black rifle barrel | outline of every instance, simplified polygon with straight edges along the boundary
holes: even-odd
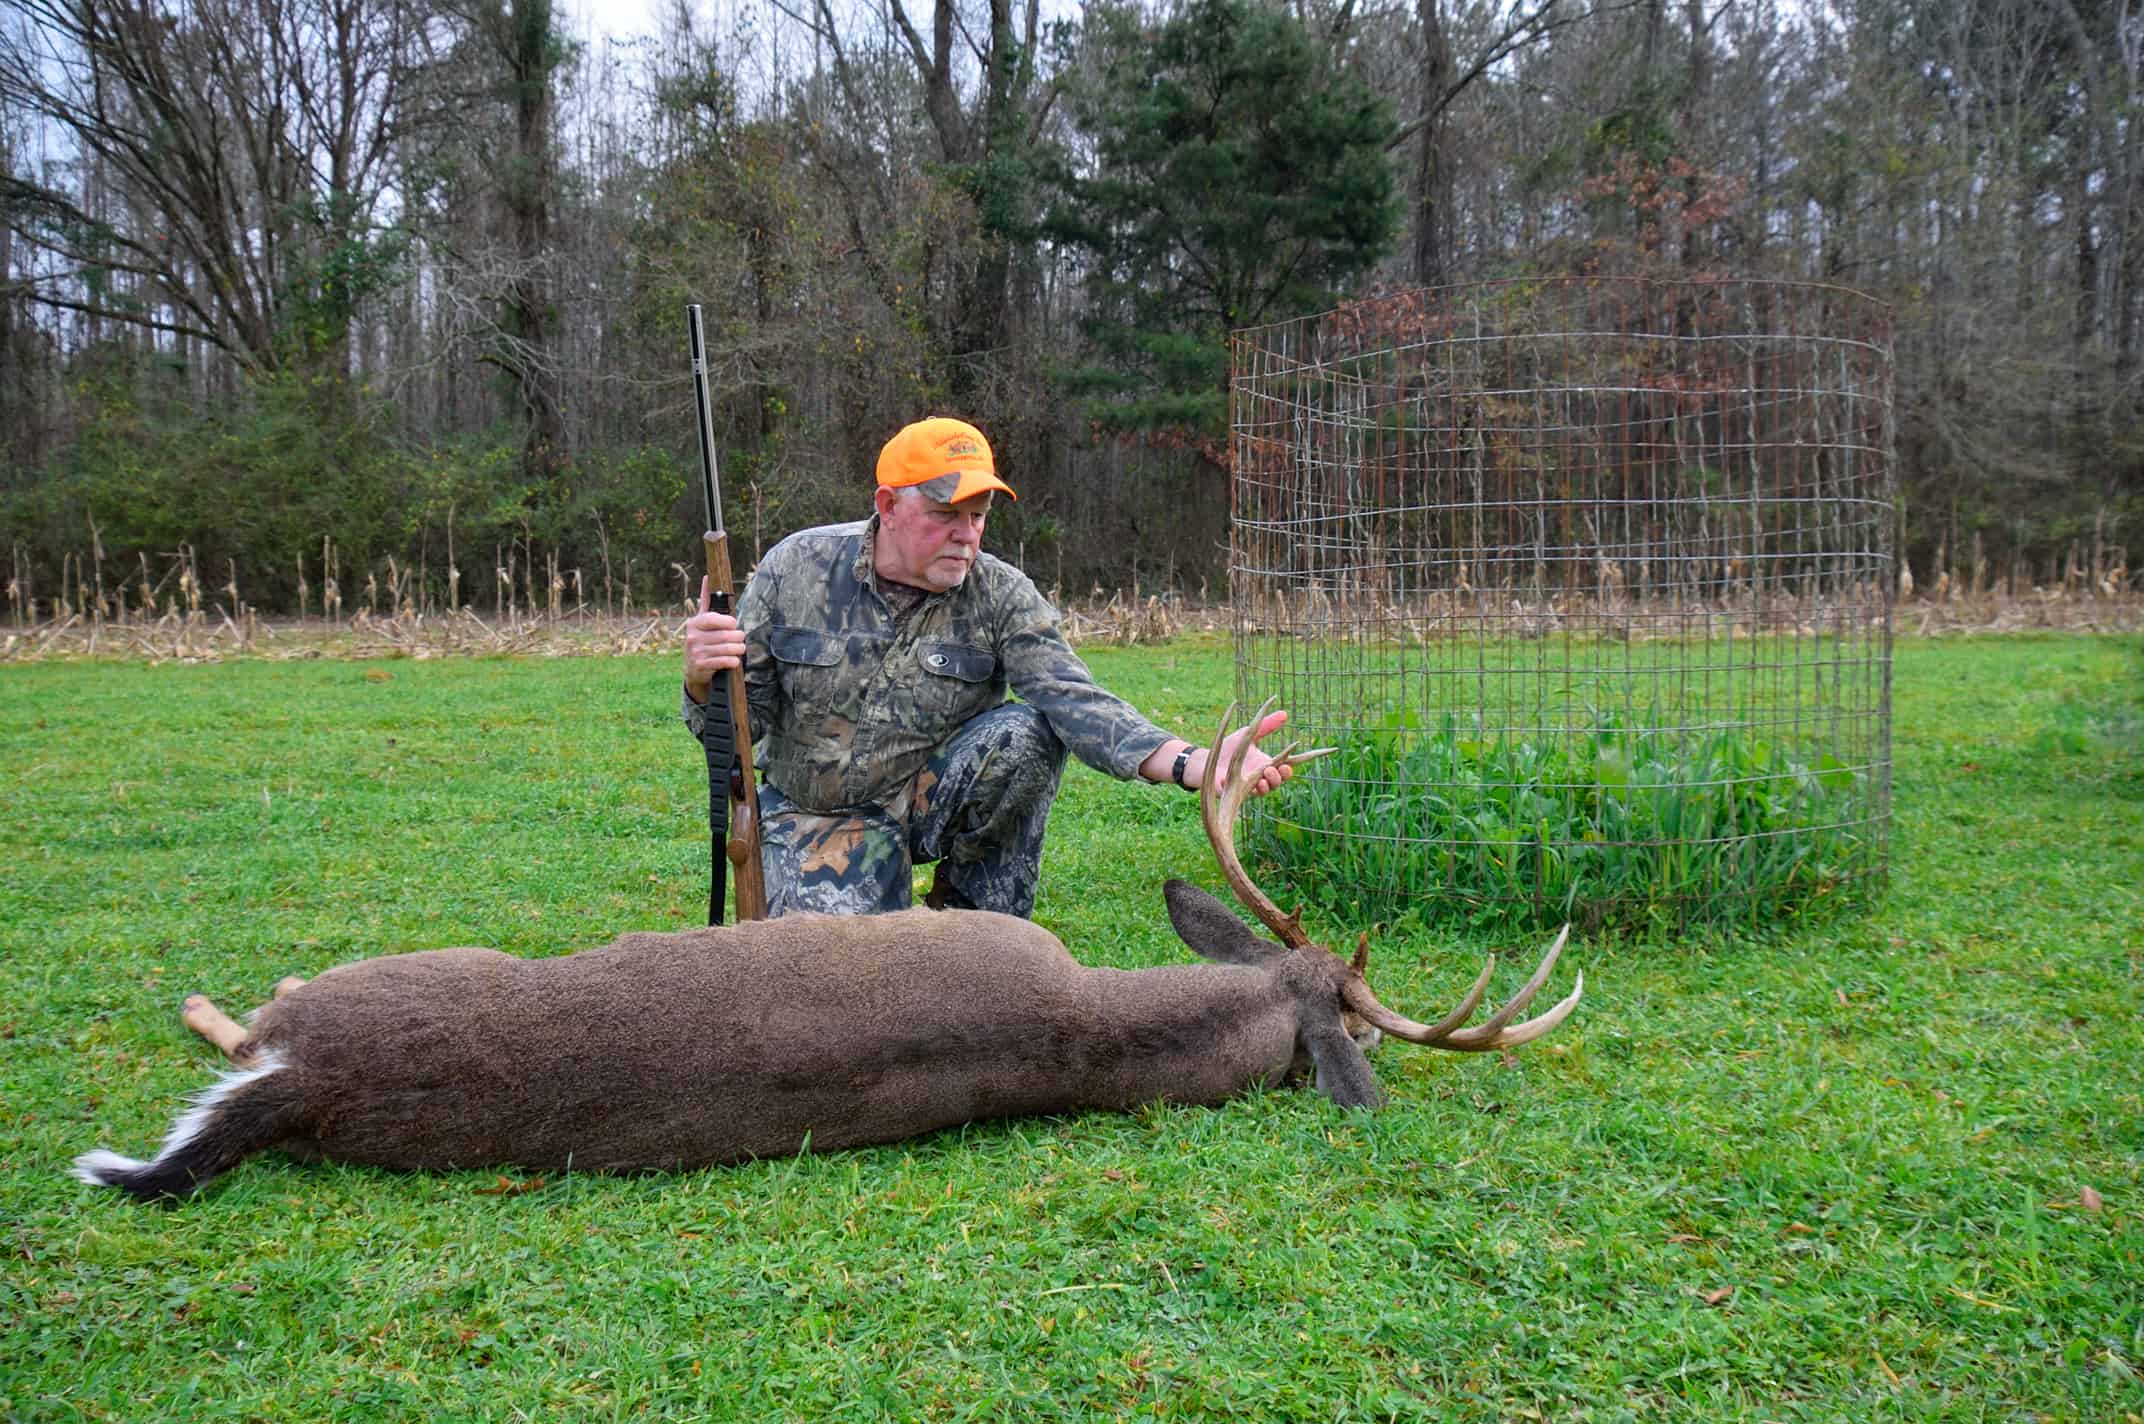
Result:
[[[707,530],[718,535],[724,532],[706,355],[702,308],[695,302],[687,307],[689,351],[697,410],[703,498]]]

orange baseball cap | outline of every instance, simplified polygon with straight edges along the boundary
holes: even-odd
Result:
[[[1017,500],[1014,490],[996,476],[992,448],[977,427],[955,418],[932,417],[906,425],[883,446],[875,471],[878,485],[889,488],[924,486],[926,495],[949,505],[989,491],[1000,491]]]

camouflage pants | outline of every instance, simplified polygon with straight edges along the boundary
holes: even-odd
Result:
[[[800,810],[771,782],[760,789],[768,916],[799,911],[864,915],[907,908],[912,903],[912,865],[938,861],[938,889],[950,891],[946,904],[1030,916],[1035,902],[1044,830],[1068,753],[1042,715],[1029,705],[1008,702],[972,718],[956,732],[891,805],[832,815]]]

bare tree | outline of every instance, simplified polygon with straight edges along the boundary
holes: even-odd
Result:
[[[448,237],[447,251],[468,308],[476,359],[502,373],[524,429],[522,472],[532,481],[542,481],[561,469],[568,457],[562,395],[560,318],[555,306],[556,246],[553,222],[559,177],[556,126],[557,78],[569,55],[550,0],[462,0],[446,8],[459,25],[452,69],[464,86],[457,108],[464,116],[461,176],[465,195],[481,214],[474,225]]]
[[[175,12],[146,0],[7,0],[13,32],[0,50],[0,103],[62,133],[73,154],[57,173],[5,175],[7,222],[17,238],[43,256],[32,267],[32,297],[48,307],[130,327],[198,339],[259,370],[305,361],[335,369],[345,365],[351,315],[365,295],[391,279],[400,242],[387,182],[396,147],[415,117],[403,105],[403,89],[423,25],[404,0],[199,0]],[[102,203],[91,175],[113,193]]]
[[[1420,60],[1414,88],[1419,110],[1400,124],[1387,147],[1398,150],[1412,142],[1416,150],[1411,182],[1412,234],[1410,276],[1423,285],[1438,285],[1454,276],[1455,215],[1453,210],[1454,144],[1452,130],[1454,107],[1470,89],[1514,55],[1592,17],[1626,7],[1623,3],[1573,4],[1566,0],[1535,0],[1467,6],[1456,16],[1449,0],[1413,0]]]
[[[851,237],[890,307],[908,308],[908,283],[889,239],[916,236],[914,222],[900,220],[904,207],[914,213],[914,180],[935,169],[940,176],[925,210],[933,221],[921,235],[925,298],[920,311],[957,403],[965,403],[979,380],[974,361],[1004,345],[1010,332],[1014,231],[1026,219],[1023,156],[1037,142],[1055,101],[1055,88],[1040,76],[1036,61],[1042,35],[1039,0],[1027,0],[1017,14],[1011,0],[989,0],[982,14],[967,13],[955,0],[933,0],[927,40],[901,0],[880,0],[878,37],[860,42],[839,28],[830,0],[814,0],[813,31],[830,54],[840,138],[819,130],[821,154],[842,180]],[[892,65],[904,61],[927,123],[928,149],[906,173],[886,170],[882,159],[902,153],[898,146],[872,153],[871,141],[901,109],[898,90],[888,94]]]

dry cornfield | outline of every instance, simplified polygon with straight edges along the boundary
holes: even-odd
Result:
[[[586,601],[582,570],[560,568],[553,556],[532,584],[507,560],[498,560],[490,609],[444,606],[423,596],[419,576],[390,558],[382,570],[365,572],[354,608],[345,593],[341,559],[332,539],[324,539],[317,565],[300,564],[298,614],[267,614],[244,599],[235,566],[219,588],[205,585],[191,549],[167,556],[164,576],[153,579],[147,555],[127,580],[107,580],[103,559],[63,554],[61,590],[48,599],[30,582],[26,553],[18,547],[9,584],[9,627],[0,636],[0,662],[95,657],[202,663],[236,657],[278,659],[435,657],[508,654],[539,656],[629,655],[678,647],[683,623],[696,605],[682,598],[636,608],[607,588],[602,606]],[[1084,598],[1069,600],[1052,588],[1068,637],[1075,643],[1130,646],[1165,641],[1184,633],[1227,629],[1228,609],[1178,594],[1141,596],[1095,588]],[[461,594],[461,570],[449,570],[449,590]]]

